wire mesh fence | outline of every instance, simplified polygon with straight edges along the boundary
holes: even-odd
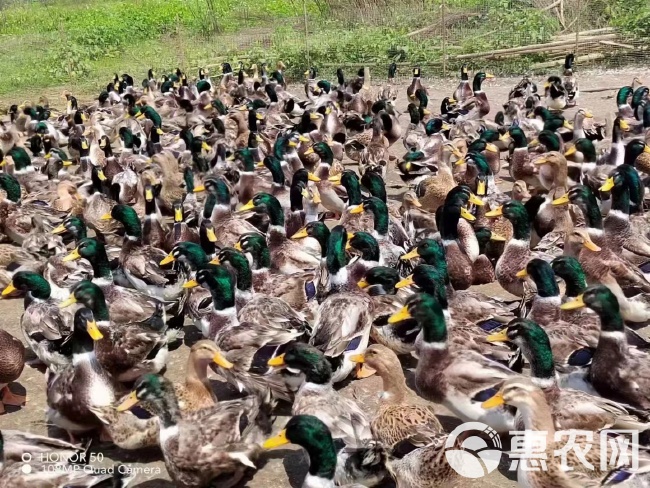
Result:
[[[320,76],[332,78],[338,67],[351,71],[369,65],[374,77],[383,78],[390,62],[398,63],[401,77],[410,77],[410,67],[419,65],[425,77],[450,76],[465,64],[472,68],[487,68],[499,75],[557,71],[566,53],[575,52],[578,67],[617,68],[632,65],[646,66],[650,60],[650,4],[645,0],[246,0],[100,0],[76,2],[69,0],[0,0],[0,98],[27,89],[68,86],[89,91],[105,86],[115,72],[128,72],[138,79],[151,67],[161,74],[179,67],[193,75],[201,67],[220,72],[220,62],[274,65],[281,60],[286,66],[289,80],[301,80],[306,66],[317,66]]]

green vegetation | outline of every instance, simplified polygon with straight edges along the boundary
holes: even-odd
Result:
[[[303,0],[0,0],[0,103],[28,94],[32,99],[42,91],[67,86],[79,93],[96,94],[109,82],[115,72],[128,72],[137,80],[142,78],[150,66],[159,73],[170,72],[178,66],[188,70],[210,65],[218,71],[218,62],[243,60],[246,64],[265,61],[272,67],[279,59],[287,65],[289,78],[300,78],[309,60],[325,76],[332,76],[337,65],[388,64],[391,60],[430,67],[424,73],[440,73],[443,46],[449,55],[480,52],[548,41],[563,29],[556,15],[535,7],[535,0],[446,0],[446,17],[443,25],[440,13],[441,0],[307,0],[308,40],[306,44]],[[582,0],[589,17],[579,22],[582,29],[613,25],[633,36],[650,38],[650,7],[645,0]],[[531,62],[545,60],[543,53],[500,63],[490,62],[490,68],[502,73],[525,71]],[[457,65],[451,61],[446,67],[454,71]],[[407,35],[422,28],[422,33]]]

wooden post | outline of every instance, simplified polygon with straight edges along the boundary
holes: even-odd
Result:
[[[581,0],[577,0],[577,7],[576,12],[577,10],[576,29],[576,35],[574,53],[574,55],[577,59],[578,55],[579,38],[580,36],[581,24],[580,20],[583,13],[582,11]]]
[[[443,77],[446,77],[447,73],[447,37],[446,14],[446,0],[441,0],[441,5],[442,13],[441,11],[442,29],[442,36],[443,58]]]
[[[308,28],[307,4],[307,0],[303,0],[304,27],[305,37],[305,44],[307,59],[307,67],[311,66],[310,53],[309,47]]]

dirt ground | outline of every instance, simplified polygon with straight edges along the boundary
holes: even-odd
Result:
[[[19,380],[12,388],[25,388],[29,397],[28,405],[19,409],[8,407],[8,413],[0,417],[0,429],[17,429],[41,434],[60,435],[45,424],[46,398],[45,377],[43,371],[27,365]],[[615,89],[594,93],[581,93],[579,105],[593,112],[597,121],[611,120],[616,107],[614,96],[618,87],[631,83],[635,75],[650,84],[650,68],[642,72],[632,71],[577,73],[581,90],[610,87]],[[291,446],[286,449],[270,451],[263,458],[261,468],[242,486],[271,488],[288,487],[300,487],[308,468],[307,458],[300,450]],[[99,446],[106,457],[104,465],[120,462],[135,468],[150,468],[148,473],[139,474],[131,486],[161,488],[175,486],[170,482],[159,452],[131,452],[107,447]],[[363,380],[352,380],[341,390],[343,394],[354,396],[370,415],[375,411],[382,381],[374,376]],[[171,352],[166,375],[173,380],[182,380],[190,346],[201,336],[193,326],[187,325],[184,343]],[[21,299],[0,300],[0,327],[22,340],[19,322],[23,307]],[[500,468],[479,481],[464,480],[457,486],[466,487],[510,487],[516,485],[513,474],[507,471],[507,457],[503,456]],[[508,91],[520,80],[512,78],[488,80],[483,87],[491,103],[493,116],[507,98]],[[459,81],[453,80],[426,81],[430,96],[430,108],[437,112],[442,98],[451,94]],[[215,380],[214,386],[220,400],[233,396],[233,390],[221,381]],[[439,411],[444,425],[452,430],[459,422],[440,406]],[[483,292],[504,297],[505,293],[496,283],[480,287]],[[284,414],[277,417],[274,428],[279,431],[287,421],[288,408],[283,408]],[[406,103],[405,84],[400,90],[397,106],[399,110],[405,111]],[[395,156],[401,157],[406,151],[399,140],[391,150]],[[510,185],[507,169],[502,172],[504,190],[508,189]],[[388,183],[396,184],[401,182],[393,170]],[[398,199],[403,189],[391,189],[389,195]],[[405,129],[408,123],[408,116],[402,116],[401,121]],[[294,87],[291,91],[298,94],[302,93],[301,87]],[[573,116],[574,109],[566,113],[568,119]],[[536,79],[540,88],[543,81],[541,77]],[[559,73],[560,66],[548,74]],[[407,370],[407,377],[412,377],[412,371]]]

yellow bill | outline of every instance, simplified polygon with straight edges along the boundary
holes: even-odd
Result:
[[[516,273],[516,277],[521,278],[525,278],[529,275],[528,274],[526,269],[522,269]]]
[[[612,177],[608,177],[606,181],[599,189],[601,191],[611,191],[611,190],[615,185],[614,178]]]
[[[357,284],[359,288],[364,289],[370,286],[366,279],[365,278],[361,280],[357,283]]]
[[[414,284],[413,275],[409,275],[409,276],[405,278],[398,282],[395,286],[396,289],[405,288],[403,287],[411,286]]]
[[[462,207],[461,208],[461,217],[462,217],[468,221],[471,222],[476,220],[476,217],[469,212],[466,208]]]
[[[281,354],[281,355],[275,357],[271,359],[267,362],[268,366],[277,367],[284,366],[285,364],[284,357],[285,359],[285,354]]]
[[[495,145],[491,143],[488,143],[486,146],[486,150],[489,152],[495,153],[499,153],[500,152],[498,147]]]
[[[193,193],[197,193],[205,191],[205,186],[203,185],[198,185],[200,186],[195,187],[193,191]]]
[[[308,180],[314,182],[319,182],[322,180],[311,172],[308,172]]]
[[[351,355],[349,358],[349,360],[355,363],[361,363],[361,364],[365,362],[365,358],[364,354],[354,354],[356,355]]]
[[[489,335],[486,337],[486,341],[489,342],[508,342],[509,340],[507,333],[507,328],[502,329],[504,330]]]
[[[209,151],[213,148],[205,142],[203,142],[201,146],[203,150],[208,151]]]
[[[252,199],[250,201],[239,209],[239,212],[242,212],[251,210],[255,208],[256,206]]]
[[[501,205],[494,210],[492,210],[486,213],[485,216],[489,218],[494,218],[499,217],[503,215],[503,208]]]
[[[62,224],[53,229],[51,232],[53,234],[61,234],[67,231],[66,227]]]
[[[568,193],[552,201],[552,205],[555,206],[565,205],[570,203],[570,201]]]
[[[364,206],[363,204],[360,204],[350,210],[350,213],[353,214],[359,214],[364,212],[365,211]]]
[[[173,253],[169,253],[165,258],[161,260],[159,264],[161,265],[165,265],[171,263],[175,261],[175,257],[171,254]]]
[[[102,181],[106,181],[107,179],[107,178],[104,173],[102,169],[98,169],[97,171],[97,175],[101,182]]]
[[[223,355],[219,353],[215,353],[213,357],[213,362],[217,364],[219,366],[225,369],[232,369],[234,365],[226,359]]]
[[[88,321],[87,324],[86,328],[87,332],[94,341],[100,340],[104,337],[94,320],[90,321]]]
[[[175,208],[174,211],[174,218],[175,222],[179,223],[183,221],[183,212],[182,208]]]
[[[290,237],[292,238],[290,239],[300,239],[305,238],[309,236],[306,228],[307,227],[303,227]]]
[[[417,248],[414,248],[413,250],[406,254],[401,256],[400,259],[401,260],[409,260],[414,259],[420,256]]]
[[[483,180],[479,180],[477,183],[477,194],[478,196],[482,196],[486,195],[486,182]]]
[[[583,300],[583,294],[581,294],[575,299],[571,301],[564,303],[559,307],[563,310],[572,310],[582,308],[586,306],[586,305]]]
[[[264,441],[262,447],[265,449],[270,449],[286,445],[290,443],[286,436],[286,430],[282,430],[279,434]]]
[[[207,228],[206,231],[206,235],[209,241],[212,242],[217,242],[217,238],[213,228]]]
[[[402,309],[389,317],[388,322],[390,324],[395,324],[403,321],[412,318],[411,314],[406,306],[405,305]]]
[[[199,283],[195,280],[190,280],[183,284],[182,288],[187,289],[195,288],[195,287],[199,286]]]
[[[491,232],[490,240],[498,242],[505,242],[506,240],[507,239],[503,236],[497,233],[493,232]]]
[[[328,180],[336,185],[341,185],[341,176],[342,176],[339,172],[339,174],[332,176],[329,177]]]
[[[491,398],[485,401],[480,405],[484,409],[489,409],[504,405],[505,401],[504,402],[503,393],[499,392]]]
[[[209,260],[209,264],[216,265],[221,265],[221,261],[219,257],[217,255],[215,258],[210,261]]]
[[[303,135],[299,135],[299,141],[302,142],[309,142],[310,140],[311,139]]]
[[[13,282],[10,282],[4,289],[2,292],[2,296],[6,296],[16,291],[17,290],[13,284]]]
[[[112,220],[112,216],[110,212],[103,214],[100,219],[103,220]]]
[[[619,125],[620,128],[625,131],[629,131],[630,130],[630,126],[629,125],[625,120],[621,119]]]
[[[309,155],[314,153],[313,145],[305,150],[303,154],[305,155]]]
[[[236,242],[234,246],[233,247],[238,250],[241,251],[243,251],[243,249],[240,242]]]
[[[59,303],[59,308],[65,308],[74,304],[78,302],[77,301],[76,296],[72,295],[65,300],[63,302]]]
[[[81,258],[81,256],[78,251],[78,248],[76,248],[73,250],[61,260],[64,262],[68,262],[77,260]]]
[[[131,408],[139,403],[139,399],[138,399],[135,391],[132,391],[115,409],[120,412],[125,411]]]

